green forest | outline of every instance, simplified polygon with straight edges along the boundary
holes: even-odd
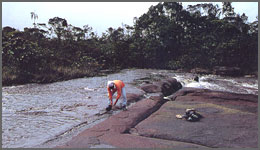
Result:
[[[71,25],[65,18],[55,17],[49,19],[48,23],[36,23],[38,15],[31,12],[33,26],[24,28],[23,32],[7,26],[2,28],[2,85],[8,85],[30,83],[47,83],[83,77],[98,76],[102,70],[110,70],[117,71],[121,69],[132,68],[172,69],[170,70],[182,69],[203,68],[208,69],[218,66],[238,67],[242,70],[244,74],[257,71],[258,57],[258,18],[253,22],[248,22],[246,14],[237,14],[232,6],[231,2],[223,2],[221,7],[217,5],[209,4],[203,4],[191,5],[184,9],[181,3],[175,2],[161,2],[155,6],[151,6],[148,11],[139,17],[133,18],[134,24],[131,26],[126,24],[121,27],[115,28],[111,27],[99,37],[87,23],[82,28]]]

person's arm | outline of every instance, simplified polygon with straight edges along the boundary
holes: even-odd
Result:
[[[113,102],[112,101],[112,93],[110,89],[108,88],[107,87],[109,99],[111,103],[110,105],[112,106]]]

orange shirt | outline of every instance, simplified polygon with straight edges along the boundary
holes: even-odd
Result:
[[[113,83],[115,84],[116,88],[117,89],[112,90],[111,91],[107,85],[107,88],[109,96],[109,98],[112,102],[112,96],[117,90],[117,98],[115,99],[119,99],[121,96],[122,88],[126,85],[122,82],[124,81],[118,80],[114,80]]]

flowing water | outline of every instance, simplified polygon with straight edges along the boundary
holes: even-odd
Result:
[[[158,80],[165,77],[174,77],[184,85],[182,86],[202,88],[246,94],[253,94],[258,95],[258,82],[257,78],[246,78],[242,77],[238,78],[224,77],[212,75],[199,76],[199,82],[194,81],[195,74],[187,73],[175,73],[174,71],[162,70],[138,69],[127,69],[117,73],[99,77],[83,78],[48,84],[28,84],[24,85],[3,87],[2,90],[2,148],[19,148],[42,147],[51,147],[57,145],[57,143],[66,141],[81,131],[94,125],[95,124],[120,111],[121,110],[112,112],[114,113],[99,115],[108,104],[106,85],[108,80],[120,79],[124,81],[126,85],[126,93],[139,93],[144,94],[144,92],[137,87],[136,82],[139,79],[147,79]]]

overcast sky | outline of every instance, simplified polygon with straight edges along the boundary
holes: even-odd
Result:
[[[48,23],[49,18],[58,17],[63,18],[67,20],[68,24],[82,28],[84,25],[88,25],[93,28],[93,31],[101,35],[101,33],[106,31],[109,27],[117,28],[122,26],[122,24],[133,25],[133,17],[139,17],[143,14],[146,13],[151,5],[157,5],[159,2],[2,2],[2,27],[9,26],[22,31],[24,27],[32,27],[33,19],[32,21],[30,12],[34,12],[39,16],[35,23]],[[232,5],[235,9],[235,12],[240,14],[245,13],[248,17],[249,22],[255,21],[258,14],[258,2],[233,2]],[[196,3],[190,3],[186,2],[182,4],[184,6],[198,4]],[[222,7],[221,2],[218,2],[219,6]]]

